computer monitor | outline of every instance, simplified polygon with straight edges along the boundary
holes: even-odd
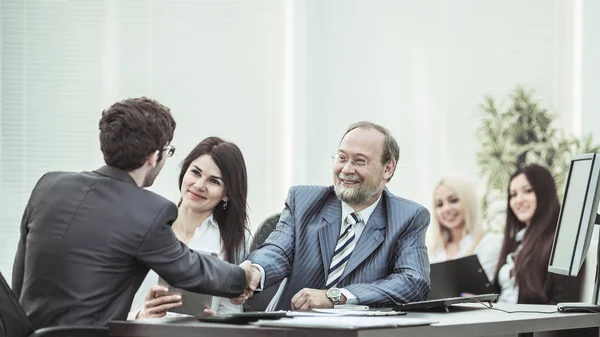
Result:
[[[600,224],[598,212],[598,205],[600,197],[600,155],[595,153],[572,156],[568,176],[550,258],[548,271],[553,273],[572,276],[577,276],[589,248],[595,224]],[[576,311],[580,309],[584,311],[600,311],[598,269],[596,265],[596,275],[593,298],[591,303],[559,303],[558,307],[559,311]],[[600,254],[600,245],[597,253]]]

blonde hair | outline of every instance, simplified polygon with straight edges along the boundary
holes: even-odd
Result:
[[[433,214],[427,244],[430,254],[435,252],[442,248],[445,248],[445,244],[451,239],[451,234],[450,230],[442,226],[439,221],[436,210],[437,206],[435,195],[438,188],[442,185],[446,186],[454,190],[464,210],[465,216],[465,222],[462,233],[463,237],[468,234],[473,235],[474,242],[478,242],[480,237],[484,232],[479,220],[479,204],[477,199],[477,195],[473,186],[469,181],[458,177],[444,177],[438,183],[434,189],[433,194]]]

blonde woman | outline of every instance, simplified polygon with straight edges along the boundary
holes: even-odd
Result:
[[[475,254],[478,258],[489,280],[493,280],[502,244],[502,235],[498,233],[486,233],[483,229],[479,220],[479,207],[476,193],[473,186],[466,180],[456,177],[444,177],[436,186],[433,197],[433,214],[428,239],[429,258],[431,263],[441,262]]]

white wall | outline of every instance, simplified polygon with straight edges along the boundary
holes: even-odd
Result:
[[[600,13],[600,2],[593,0],[583,0],[582,12],[583,16],[582,21],[582,81],[581,85],[582,89],[582,129],[583,133],[592,132],[597,143],[600,142],[600,96],[597,89],[600,88],[600,57],[600,22],[597,20]]]
[[[478,106],[487,94],[504,100],[518,83],[535,90],[537,98],[560,115],[558,120],[567,130],[571,130],[571,78],[572,18],[570,1],[431,1],[315,1],[308,1],[300,20],[304,20],[306,31],[303,44],[295,53],[305,59],[305,76],[298,84],[305,90],[305,95],[297,98],[303,106],[305,128],[295,140],[295,145],[307,155],[298,181],[328,185],[331,181],[331,164],[328,158],[334,151],[346,127],[354,121],[366,119],[386,125],[396,135],[401,147],[401,157],[397,172],[389,186],[393,192],[430,206],[433,185],[444,174],[460,174],[479,180],[475,154],[478,147],[474,132],[480,123]]]

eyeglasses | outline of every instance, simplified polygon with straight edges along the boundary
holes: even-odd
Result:
[[[166,152],[166,156],[168,157],[172,157],[174,154],[176,149],[175,146],[171,145],[168,145],[167,147],[162,150],[165,150]]]
[[[336,164],[340,164],[344,165],[349,162],[353,166],[360,167],[364,167],[374,162],[372,161],[367,161],[366,159],[362,158],[351,159],[346,156],[342,154],[336,154],[331,157],[334,163]]]

